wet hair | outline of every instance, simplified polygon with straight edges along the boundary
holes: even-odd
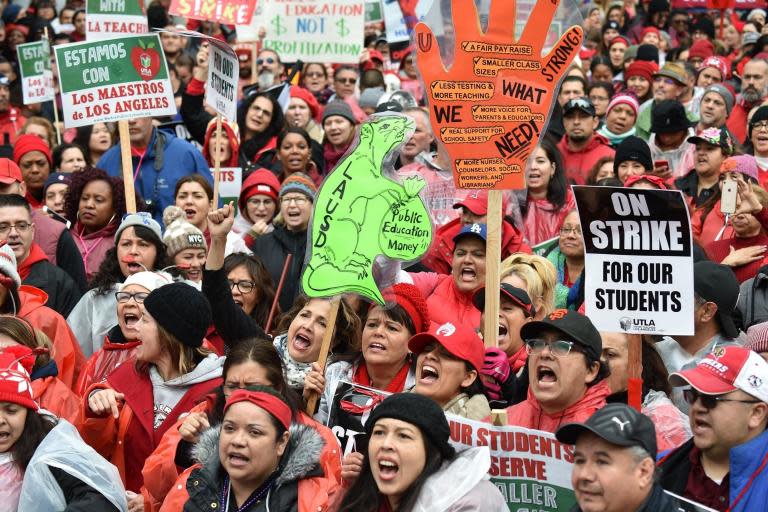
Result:
[[[59,171],[61,165],[64,152],[70,149],[78,149],[81,153],[85,161],[85,165],[91,165],[86,152],[83,147],[76,143],[63,143],[54,148],[52,153],[53,167],[54,170]]]
[[[271,277],[260,258],[254,255],[243,253],[232,253],[225,258],[223,265],[223,270],[226,276],[235,269],[242,266],[248,273],[251,279],[255,284],[254,291],[257,295],[256,303],[250,317],[261,326],[265,325],[269,315],[270,309],[275,297],[276,293],[275,287]],[[277,314],[279,314],[279,304]]]
[[[380,492],[372,473],[367,441],[363,450],[364,459],[360,475],[344,497],[337,512],[377,512],[381,510],[381,506],[387,498]],[[438,471],[444,462],[444,458],[435,445],[428,436],[422,435],[425,451],[425,466],[421,473],[401,496],[398,510],[408,511],[412,509],[427,479]]]
[[[346,301],[341,300],[339,306],[335,327],[333,342],[331,349],[334,354],[334,358],[338,360],[339,356],[355,355],[359,352],[360,342],[361,323],[360,319]],[[286,333],[290,325],[300,312],[312,299],[302,293],[296,297],[290,310],[282,316],[274,332],[279,333]],[[327,300],[325,299],[315,299],[318,300]]]
[[[56,424],[56,420],[50,416],[43,416],[37,411],[31,409],[27,409],[27,414],[24,425],[23,433],[14,444],[10,451],[14,461],[22,471],[26,470],[29,463],[39,445]]]
[[[112,206],[114,213],[111,223],[120,223],[122,218],[126,212],[125,190],[122,178],[114,177],[109,176],[104,170],[98,168],[87,166],[84,170],[70,174],[70,181],[65,198],[64,211],[65,218],[75,221],[78,217],[80,199],[83,191],[87,184],[94,181],[105,181],[110,187],[112,198]]]
[[[174,191],[174,199],[178,196],[180,188],[187,183],[196,183],[200,185],[203,189],[209,201],[213,199],[213,189],[210,184],[202,175],[196,173],[194,174],[188,175],[181,178],[177,181]]]

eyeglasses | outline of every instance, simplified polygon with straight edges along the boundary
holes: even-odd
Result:
[[[228,280],[228,282],[230,289],[237,288],[242,294],[247,294],[253,291],[256,285],[254,281],[246,281],[248,280],[238,281]]]
[[[563,340],[557,340],[550,342],[539,339],[535,339],[531,340],[526,340],[526,352],[529,354],[540,354],[545,348],[549,348],[551,354],[556,357],[563,357],[568,355],[572,351],[575,344],[574,342]]]
[[[752,122],[751,126],[753,130],[768,130],[768,121],[761,121],[753,123]]]
[[[269,110],[264,109],[258,106],[253,103],[249,108],[249,110],[257,114],[258,115],[268,116],[268,117],[272,116],[272,112]]]
[[[256,65],[261,65],[265,63],[265,62],[270,65],[274,64],[276,61],[275,59],[271,57],[267,57],[266,59],[262,58],[257,58],[256,62],[258,64]]]
[[[27,232],[35,224],[22,221],[12,224],[4,223],[0,224],[0,235],[7,235],[12,229],[16,229],[19,234]]]
[[[703,394],[694,389],[690,388],[683,391],[683,395],[685,400],[688,404],[693,405],[698,399],[702,406],[707,409],[713,409],[717,406],[718,402],[734,402],[750,404],[759,403],[762,401],[758,400],[746,400],[730,399],[712,395]]]
[[[582,231],[580,227],[581,226],[567,227],[565,226],[560,228],[559,233],[562,236],[567,236],[572,233],[577,236],[581,236],[582,235]]]
[[[325,76],[323,73],[318,71],[319,72],[310,72],[304,73],[305,76],[309,78],[324,78]]]
[[[340,83],[343,84],[351,85],[356,83],[357,79],[355,78],[335,78],[335,81]]]
[[[247,200],[247,204],[255,207],[268,206],[274,205],[274,201],[271,199],[261,199],[251,198]]]
[[[658,76],[654,78],[654,82],[658,83],[662,82],[668,85],[674,85],[677,83],[674,79],[666,77],[660,76]]]
[[[301,206],[305,204],[308,200],[306,197],[285,197],[281,198],[281,203],[284,204],[288,204],[293,203],[297,205],[297,206]]]
[[[133,299],[138,304],[143,304],[149,293],[144,292],[133,293],[125,292],[116,292],[115,295],[118,303],[126,303]]]

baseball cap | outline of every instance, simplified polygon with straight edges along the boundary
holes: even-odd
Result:
[[[23,179],[20,169],[14,161],[7,158],[0,158],[0,183],[7,185],[17,182],[21,183]]]
[[[712,262],[707,260],[694,263],[694,290],[697,295],[706,301],[715,303],[717,307],[716,315],[724,336],[731,338],[737,338],[739,331],[734,322],[732,314],[736,307],[740,290],[739,283],[733,271],[730,267]]]
[[[565,424],[556,431],[555,435],[559,442],[572,445],[576,443],[580,435],[586,432],[590,432],[611,444],[626,447],[638,446],[644,449],[655,460],[657,453],[655,427],[651,419],[626,404],[618,403],[610,403],[597,411],[585,422]]]
[[[732,392],[738,389],[764,402],[768,402],[768,363],[757,353],[747,348],[737,345],[719,346],[698,363],[694,368],[670,374],[669,379],[670,384],[676,387],[689,385],[701,393],[709,395],[718,395]]]
[[[431,322],[428,332],[416,334],[409,340],[408,345],[411,352],[417,355],[423,352],[425,347],[432,342],[437,342],[454,356],[469,363],[478,371],[482,368],[485,355],[485,348],[482,341],[473,329],[462,324],[456,324],[449,322],[441,324]]]
[[[473,236],[478,237],[485,241],[487,240],[487,224],[479,224],[475,223],[470,225],[464,225],[460,231],[453,239],[454,244],[464,237]]]
[[[453,204],[453,208],[457,209],[464,206],[474,214],[480,216],[487,214],[488,204],[488,190],[473,190],[461,201]]]
[[[576,110],[580,110],[593,117],[597,115],[593,104],[589,98],[585,97],[580,97],[578,98],[574,98],[568,101],[563,107],[563,116],[568,115],[571,111]]]
[[[667,62],[658,72],[653,75],[654,77],[661,76],[671,78],[679,83],[679,84],[684,85],[686,84],[686,74],[685,69],[682,65],[675,63],[671,62]]]
[[[565,309],[557,309],[541,320],[527,323],[520,329],[521,338],[526,341],[535,338],[544,331],[555,330],[574,340],[583,347],[592,360],[599,360],[602,350],[602,341],[599,333],[589,318],[577,312]]]
[[[721,147],[727,155],[731,155],[734,150],[733,140],[724,126],[720,128],[713,127],[705,129],[696,135],[688,138],[687,142],[694,144],[705,142],[712,145]]]
[[[501,283],[500,288],[500,296],[506,297],[514,303],[524,311],[526,317],[533,317],[535,314],[535,309],[527,292],[524,290],[507,283]],[[484,311],[485,305],[485,286],[476,292],[473,298],[474,304],[479,311]]]

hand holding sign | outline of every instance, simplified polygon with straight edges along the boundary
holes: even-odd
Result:
[[[452,0],[455,35],[454,63],[448,71],[443,64],[433,32],[425,23],[416,25],[417,63],[434,111],[431,119],[433,130],[445,146],[454,163],[456,185],[462,188],[485,188],[504,189],[524,187],[523,169],[544,128],[558,82],[581,47],[582,29],[578,26],[570,27],[546,56],[541,56],[548,30],[560,0],[542,0],[537,2],[519,40],[515,44],[513,30],[516,12],[509,2],[495,0],[491,2],[487,32],[481,32],[474,0]]]

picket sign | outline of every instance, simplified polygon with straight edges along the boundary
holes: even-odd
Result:
[[[113,38],[121,35],[144,34],[149,31],[148,22],[145,12],[143,0],[86,0],[86,40],[93,41]]]
[[[216,120],[216,128],[215,133],[216,141],[215,145],[214,164],[215,164],[214,171],[214,186],[212,204],[215,208],[218,204],[219,185],[221,169],[220,162],[221,129],[221,114],[217,113]]]
[[[324,376],[327,363],[327,358],[330,351],[331,343],[335,332],[335,328],[341,297],[338,296],[331,299],[331,308],[326,329],[322,341],[319,357],[317,362],[320,367],[320,373]],[[313,393],[307,401],[306,413],[311,416],[314,414],[319,396],[317,393]]]
[[[126,208],[127,213],[136,213],[137,209],[133,171],[132,164],[132,159],[129,128],[127,120],[120,120],[118,123],[118,130],[120,142],[122,170],[125,194]]]
[[[500,298],[500,271],[501,249],[502,215],[502,190],[489,190],[488,197],[487,226],[486,255],[485,294],[485,301],[483,329],[483,339],[487,347],[498,347],[498,317]]]

